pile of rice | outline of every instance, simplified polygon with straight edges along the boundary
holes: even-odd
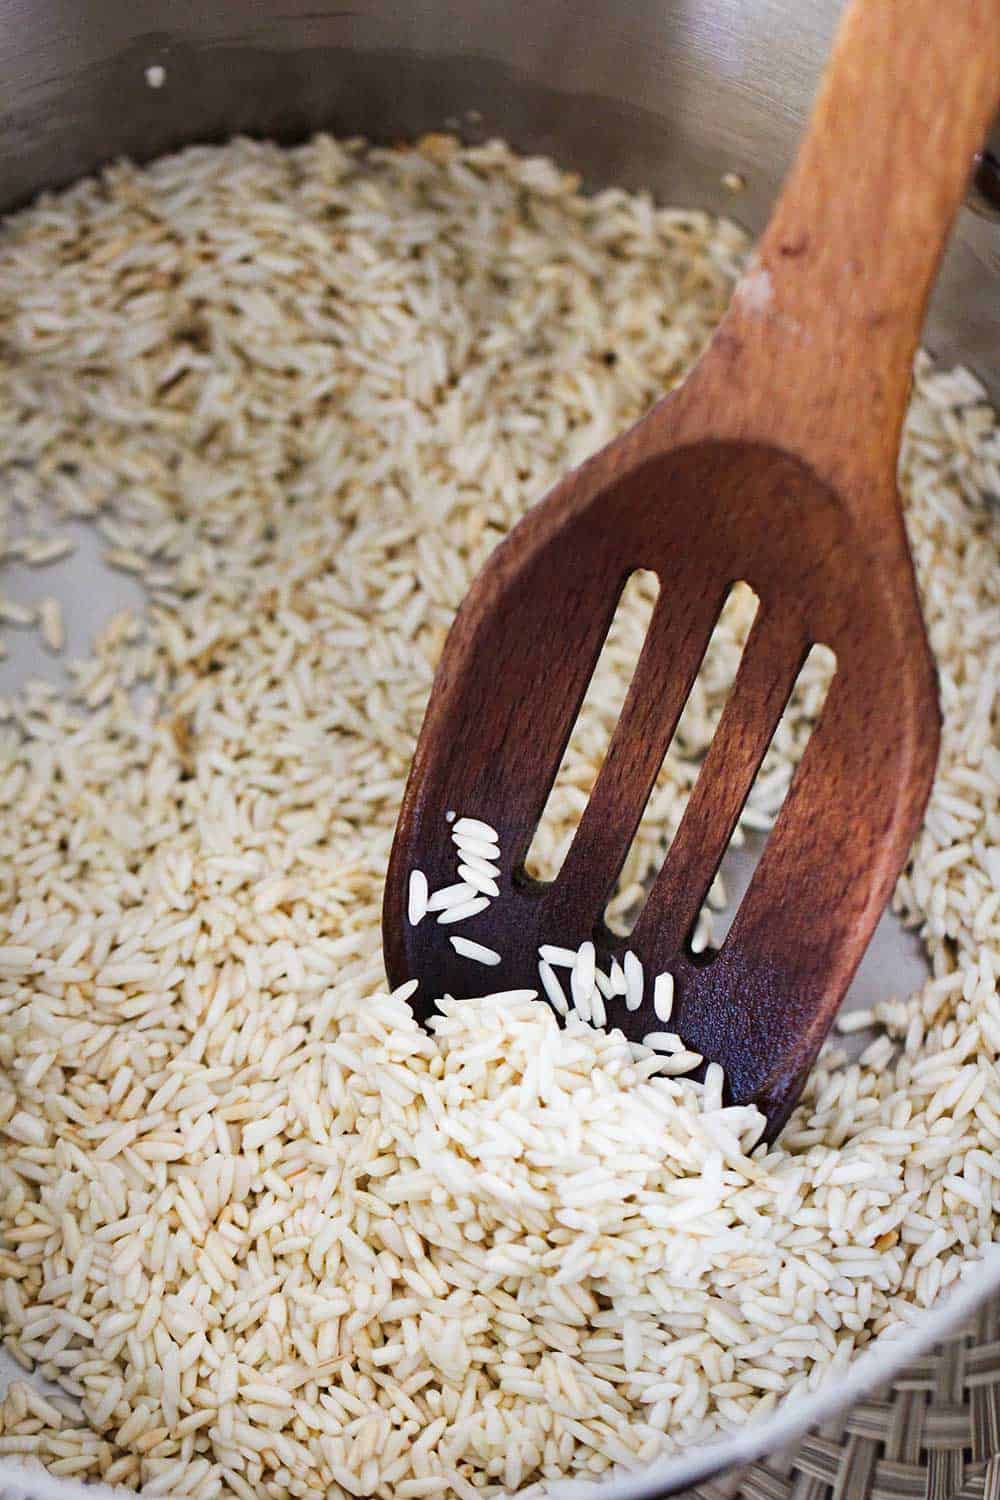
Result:
[[[432,1036],[385,987],[378,932],[381,883],[409,757],[450,616],[489,549],[559,474],[634,418],[689,366],[723,309],[746,246],[735,227],[614,190],[588,199],[549,163],[435,139],[389,153],[320,137],[292,152],[243,141],[105,173],[8,220],[0,240],[0,454],[8,549],[51,549],[53,516],[94,518],[111,562],[142,579],[149,608],[114,618],[62,688],[31,683],[3,707],[0,728],[0,1275],[6,1348],[59,1386],[46,1397],[17,1382],[1,1408],[0,1455],[165,1496],[469,1496],[637,1466],[810,1390],[957,1280],[994,1236],[1000,1204],[1000,760],[994,715],[1000,648],[999,430],[973,378],[919,364],[902,468],[908,523],[940,678],[945,727],[937,785],[896,904],[924,938],[933,974],[920,992],[876,1007],[877,1036],[856,1064],[828,1051],[776,1150],[755,1149],[762,1121],[689,1080],[651,1077],[653,1062],[572,1017],[564,1031],[540,1001],[499,997],[446,1005]],[[729,610],[627,870],[622,900],[662,855],[720,711],[747,621]],[[612,648],[564,767],[539,865],[558,858],[621,696]],[[813,695],[803,691],[770,758],[766,794],[773,802],[807,733]],[[632,604],[618,622],[623,652],[639,628]]]

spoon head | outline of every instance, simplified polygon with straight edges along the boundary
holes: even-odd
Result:
[[[636,1040],[661,1027],[650,1006],[653,976],[669,970],[676,981],[671,1027],[694,1050],[724,1066],[731,1100],[758,1103],[776,1135],[792,1106],[906,858],[930,789],[939,724],[934,678],[901,526],[897,538],[862,536],[840,498],[794,455],[747,441],[701,441],[637,457],[636,429],[559,485],[498,547],[469,592],[445,645],[412,767],[389,864],[383,912],[384,948],[391,982],[420,981],[412,1003],[422,1020],[433,1014],[436,997],[539,987],[539,946],[548,943],[573,948],[593,938],[603,967],[632,948],[644,965],[646,1000],[637,1011],[608,1001],[608,1022]],[[727,593],[743,579],[761,600],[736,681],[679,830],[629,939],[614,936],[603,923],[606,906]],[[618,602],[631,572],[654,569],[661,588],[639,663],[597,783],[558,878],[545,885],[524,876],[524,862]],[[689,945],[694,923],[806,654],[816,641],[833,649],[838,667],[821,715],[744,900],[720,950],[694,955]],[[409,874],[422,870],[432,891],[458,881],[449,814],[482,819],[499,834],[499,895],[465,922],[443,924],[433,912],[413,927],[407,917]],[[490,968],[455,951],[453,936],[473,939],[501,956]]]

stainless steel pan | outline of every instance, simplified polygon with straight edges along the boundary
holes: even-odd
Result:
[[[509,0],[351,0],[347,8],[322,0],[0,0],[0,211],[19,205],[45,187],[60,186],[122,154],[144,160],[193,140],[223,139],[238,131],[293,140],[318,128],[390,141],[434,129],[455,128],[470,140],[502,135],[522,151],[550,153],[593,183],[648,187],[662,200],[723,211],[759,229],[793,151],[840,7],[835,0]],[[778,1447],[884,1379],[908,1358],[937,1340],[980,1299],[1000,1287],[1000,1254],[972,1270],[960,1292],[901,1336],[861,1357],[837,1385],[733,1436],[592,1492],[601,1499],[662,1495]],[[944,361],[969,364],[1000,402],[1000,129],[985,153],[936,293],[926,341]],[[0,1494],[66,1497],[95,1491],[0,1463]],[[911,963],[890,933],[875,948],[874,966]],[[37,660],[8,663],[8,670],[36,669]]]

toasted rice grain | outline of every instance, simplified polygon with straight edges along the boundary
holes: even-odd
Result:
[[[39,617],[42,636],[46,646],[53,653],[61,652],[65,643],[65,634],[61,606],[58,599],[53,596],[47,596],[40,602]]]

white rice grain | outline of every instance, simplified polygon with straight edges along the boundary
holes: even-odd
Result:
[[[501,962],[501,955],[494,950],[484,945],[458,935],[450,937],[450,942],[455,951],[460,955],[487,966],[495,966]]]
[[[565,1017],[569,1012],[569,1003],[561,984],[554,970],[548,961],[543,958],[539,963],[539,975],[546,995],[558,1014]]]
[[[452,833],[457,842],[460,837],[468,837],[478,839],[499,845],[499,835],[492,826],[478,819],[467,817],[461,817],[453,824]]]
[[[428,911],[429,904],[427,879],[422,871],[416,869],[410,872],[408,887],[408,920],[411,926],[418,926]]]
[[[672,974],[668,972],[663,972],[657,976],[654,982],[653,997],[653,1005],[655,1014],[658,1020],[665,1024],[670,1020],[673,1008],[674,990],[674,982]]]
[[[489,875],[482,872],[481,868],[463,863],[458,866],[458,874],[461,881],[482,894],[495,898],[500,894],[496,880]]]
[[[489,897],[479,897],[474,899],[459,901],[449,905],[440,912],[437,919],[439,923],[445,924],[468,920],[486,910],[490,904]]]
[[[627,1009],[634,1012],[641,1006],[644,992],[644,983],[643,966],[635,953],[631,950],[627,950],[624,959],[623,970],[626,987],[625,997]]]
[[[432,913],[445,911],[450,908],[466,904],[476,896],[476,888],[463,881],[447,887],[441,888],[430,895],[427,901],[427,911]]]
[[[747,246],[735,227],[617,191],[588,198],[553,164],[435,136],[402,152],[318,138],[290,151],[248,139],[108,172],[7,220],[0,241],[5,353],[0,363],[1,524],[33,536],[64,519],[91,527],[153,605],[112,617],[60,687],[31,682],[3,700],[0,929],[0,1222],[16,1273],[0,1285],[6,1348],[66,1388],[34,1405],[14,1381],[0,1406],[1,1444],[57,1473],[200,1499],[334,1493],[475,1494],[637,1468],[834,1378],[857,1351],[911,1320],[996,1240],[1000,931],[995,685],[1000,653],[997,424],[972,376],[917,362],[898,479],[945,713],[935,788],[894,901],[926,945],[933,976],[911,996],[875,998],[867,1061],[823,1053],[777,1145],[762,1150],[759,1112],[727,1102],[721,1068],[708,1061],[703,1085],[669,1071],[696,1065],[693,1049],[657,1052],[585,1023],[558,982],[575,964],[540,955],[538,988],[460,1001],[444,997],[429,1033],[412,1016],[413,981],[386,994],[379,939],[381,889],[399,802],[441,646],[459,601],[496,541],[552,481],[640,415],[689,368],[725,307]],[[683,813],[753,615],[734,592],[626,862],[607,920],[625,928]],[[640,577],[614,623],[540,829],[534,874],[555,875],[601,765],[656,594]],[[808,663],[741,824],[769,828],[822,698],[823,672]],[[448,848],[500,889],[499,842],[478,827]],[[595,964],[590,1015],[643,979],[615,962],[603,984]],[[0,625],[37,624],[37,608],[4,601]]]

